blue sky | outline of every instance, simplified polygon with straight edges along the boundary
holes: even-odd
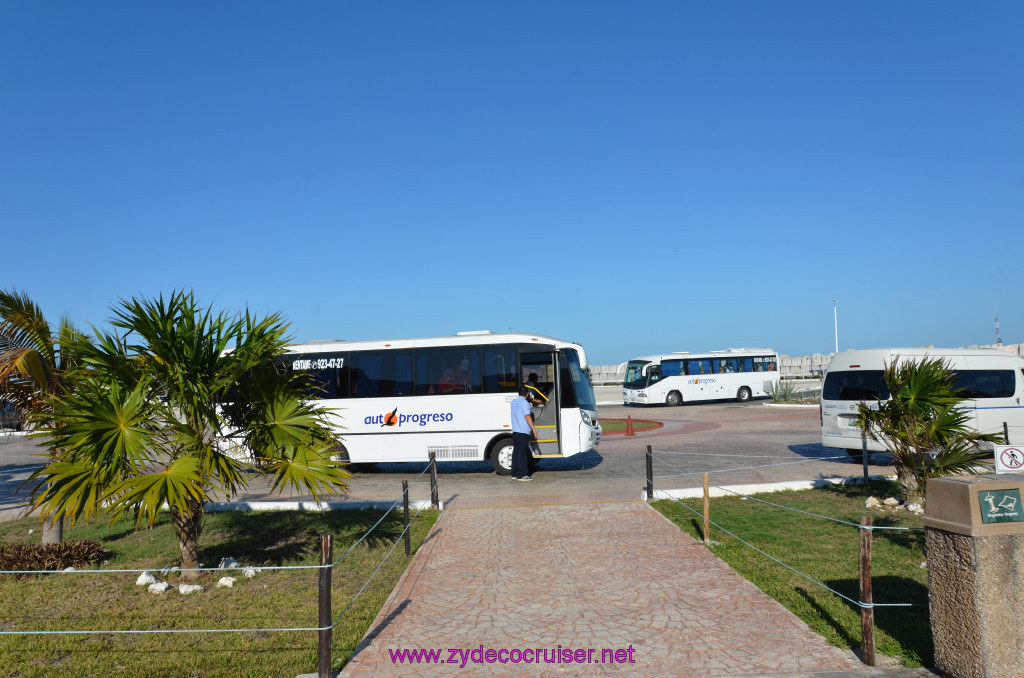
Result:
[[[1020,277],[1024,218],[1024,4],[1018,2],[587,2],[4,2],[0,8],[0,288],[26,290],[51,317],[103,324],[117,299],[192,287],[208,305],[285,314],[297,340],[393,338],[512,328],[580,341],[595,364],[611,364],[651,352],[768,345],[790,355],[833,350],[833,299],[838,299],[840,348],[993,343],[997,308],[1004,342],[1024,342]]]

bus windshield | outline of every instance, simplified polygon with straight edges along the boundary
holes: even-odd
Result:
[[[630,389],[644,389],[647,385],[647,375],[642,372],[645,365],[649,364],[648,361],[629,361],[626,370],[624,378],[623,387]]]
[[[566,361],[566,366],[576,397],[577,405],[580,409],[593,411],[597,410],[595,395],[588,376],[581,366],[578,355],[575,350],[564,348],[561,352]]]

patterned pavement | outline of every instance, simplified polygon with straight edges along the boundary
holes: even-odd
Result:
[[[862,676],[878,675],[850,654],[835,648],[649,506],[637,502],[454,509],[445,511],[340,676],[606,676],[775,676],[833,672]],[[396,663],[388,651],[441,649],[441,662],[451,659],[450,648],[474,649],[495,650],[492,664],[485,661],[460,663]],[[543,659],[567,658],[557,649],[594,650],[594,660],[601,658],[601,649],[620,650],[624,663],[546,663]],[[500,663],[498,651],[533,649],[540,662]]]

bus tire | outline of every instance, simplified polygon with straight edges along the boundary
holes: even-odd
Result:
[[[863,450],[858,448],[847,448],[846,451],[849,456],[855,461],[859,463],[863,462]]]
[[[494,469],[497,474],[505,476],[511,475],[511,470],[513,443],[512,439],[507,437],[497,439],[491,446],[489,455]]]
[[[737,395],[737,400],[740,402],[747,402],[751,400],[751,390],[747,387],[743,386],[738,390]]]
[[[347,471],[353,474],[370,470],[373,464],[365,463],[357,464],[351,462],[349,453],[343,445],[338,445],[335,449],[335,453],[332,457],[333,460],[344,464]]]
[[[683,401],[681,394],[677,391],[671,391],[666,398],[666,406],[680,406]]]

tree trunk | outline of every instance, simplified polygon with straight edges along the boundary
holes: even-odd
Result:
[[[901,492],[901,498],[905,505],[914,502],[924,505],[923,487],[919,484],[918,479],[913,470],[902,464],[896,464],[897,477]]]
[[[174,530],[180,544],[182,580],[187,581],[195,581],[199,576],[198,542],[202,529],[204,511],[202,503],[194,500],[188,500],[187,511],[177,507],[172,507],[171,512]]]
[[[61,516],[52,521],[44,519],[44,523],[42,535],[42,544],[47,545],[62,544],[63,536],[63,516]]]

